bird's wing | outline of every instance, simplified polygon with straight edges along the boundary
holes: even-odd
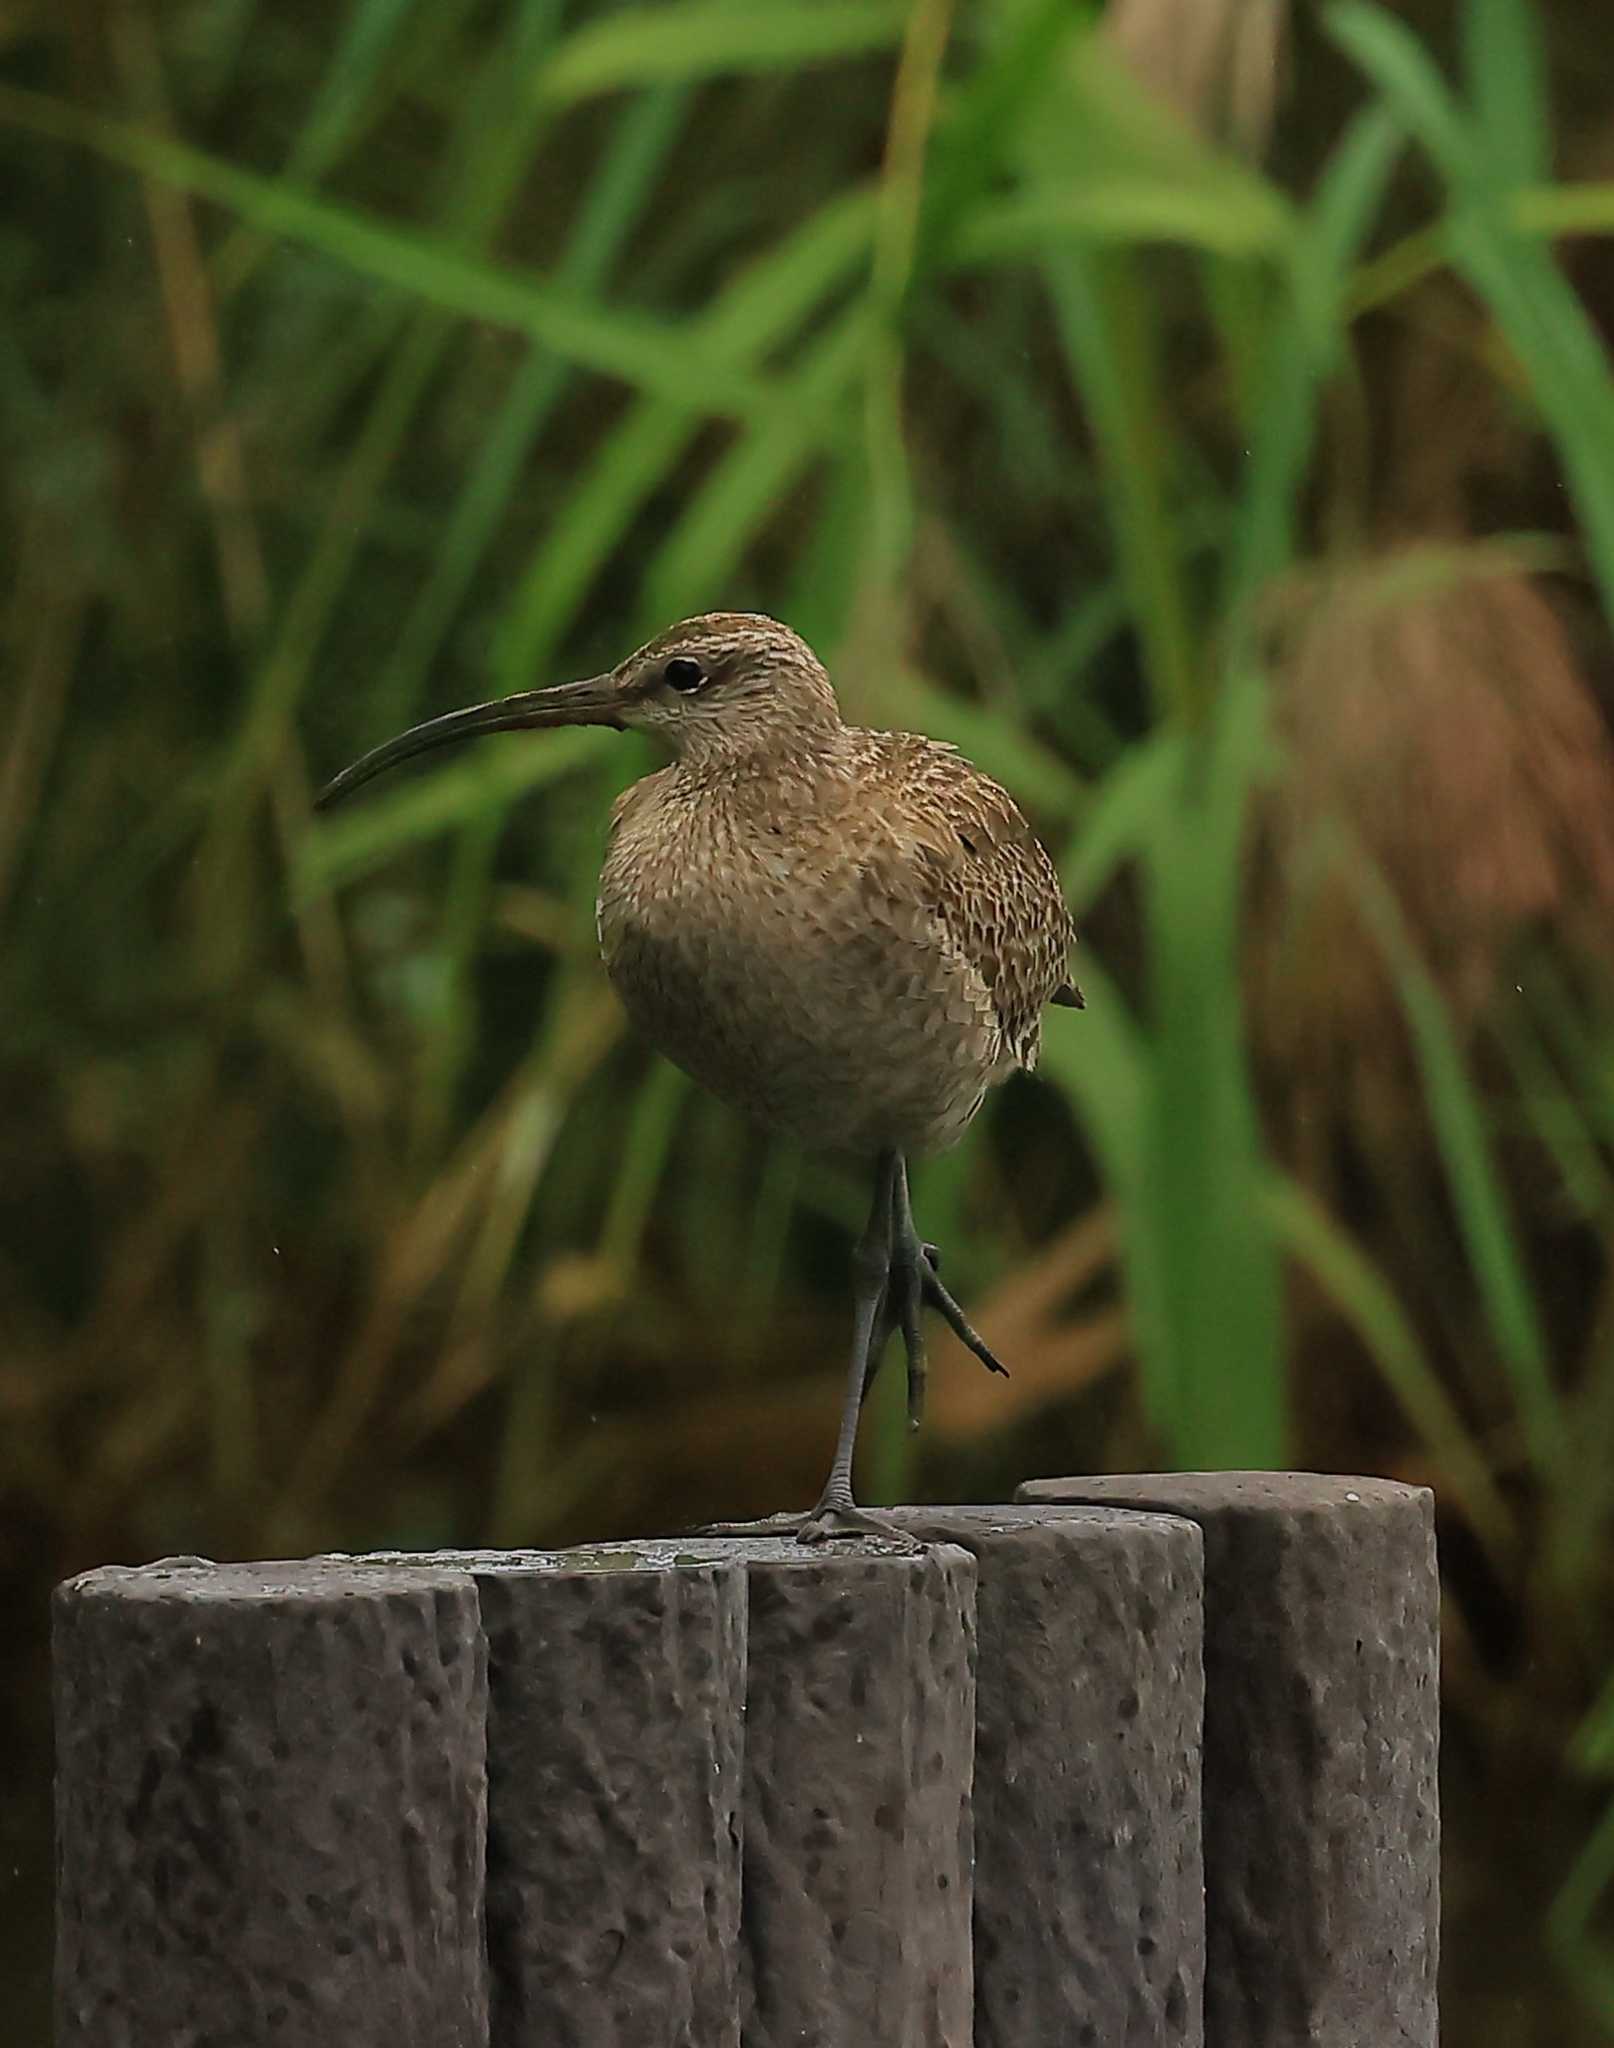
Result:
[[[949,747],[915,734],[873,735],[890,744],[873,767],[880,781],[889,780],[888,800],[879,809],[886,828],[887,855],[923,878],[926,897],[952,943],[981,976],[992,1000],[1007,1047],[1022,1066],[1034,1067],[1040,1043],[1041,1011],[1050,1002],[1081,1008],[1083,999],[1070,978],[1069,961],[1076,934],[1051,860],[1008,792]]]

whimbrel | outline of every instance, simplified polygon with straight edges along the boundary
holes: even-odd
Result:
[[[647,732],[671,750],[672,764],[630,786],[613,808],[598,894],[597,928],[607,972],[631,1019],[652,1043],[701,1083],[761,1123],[810,1147],[872,1163],[874,1199],[854,1255],[855,1331],[838,1439],[826,1487],[798,1532],[806,1541],[870,1526],[854,1504],[851,1468],[860,1409],[890,1335],[900,1330],[907,1355],[909,1421],[917,1427],[925,1385],[922,1307],[933,1306],[987,1368],[1004,1371],[939,1277],[936,1249],[919,1238],[910,1207],[907,1155],[944,1149],[963,1134],[991,1085],[1036,1063],[1045,1005],[1082,1006],[1068,970],[1074,932],[1051,861],[1008,794],[951,747],[919,735],[846,725],[824,667],[795,631],[763,615],[710,614],[673,626],[606,674],[445,714],[376,747],[331,782],[317,801],[324,808],[400,761],[445,743],[490,733],[588,723]]]

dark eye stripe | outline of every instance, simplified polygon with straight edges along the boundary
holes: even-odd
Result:
[[[666,663],[662,677],[669,687],[682,692],[689,692],[699,688],[706,679],[705,671],[699,662],[690,657],[674,657]]]

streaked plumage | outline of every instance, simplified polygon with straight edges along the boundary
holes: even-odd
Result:
[[[1073,931],[1050,860],[1006,792],[950,747],[918,735],[848,727],[835,720],[798,751],[761,763],[748,757],[682,760],[634,785],[617,804],[601,878],[598,927],[606,966],[626,1008],[643,1034],[702,1083],[770,1127],[825,1150],[872,1155],[884,1146],[929,1153],[958,1139],[993,1082],[1037,1063],[1043,1008],[1066,990]]]
[[[1067,974],[1075,933],[1050,860],[1008,794],[952,748],[922,736],[845,725],[823,665],[793,630],[758,614],[712,614],[675,625],[606,675],[448,714],[375,749],[326,788],[322,806],[418,751],[477,734],[578,722],[633,727],[663,740],[675,759],[628,790],[614,807],[596,907],[600,945],[614,987],[643,1035],[705,1085],[766,1125],[813,1147],[875,1160],[875,1199],[859,1252],[857,1334],[838,1448],[825,1493],[802,1534],[818,1536],[863,1526],[851,1496],[851,1462],[859,1407],[890,1333],[900,1328],[909,1358],[910,1413],[916,1422],[925,1382],[920,1307],[933,1305],[992,1370],[1003,1371],[940,1281],[934,1249],[920,1242],[909,1207],[905,1158],[958,1140],[993,1083],[1037,1063],[1045,1006],[1082,1002]]]

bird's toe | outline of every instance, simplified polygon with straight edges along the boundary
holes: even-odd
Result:
[[[876,1511],[862,1509],[851,1504],[823,1503],[802,1520],[796,1532],[797,1543],[810,1546],[836,1541],[875,1539],[893,1551],[911,1554],[923,1546]]]

